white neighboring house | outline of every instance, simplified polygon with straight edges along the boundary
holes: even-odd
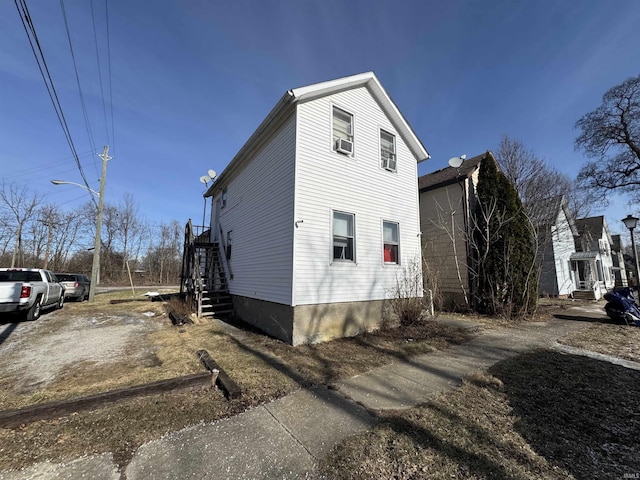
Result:
[[[615,282],[615,276],[613,270],[612,247],[612,238],[604,216],[576,219],[576,225],[579,235],[576,239],[576,252],[571,257],[572,267],[577,282],[575,296],[598,300],[609,290],[613,289]]]
[[[384,301],[390,298],[405,269],[415,262],[420,266],[421,252],[417,175],[417,165],[430,155],[373,73],[369,72],[287,91],[204,195],[212,198],[211,241],[226,256],[226,282],[236,315],[266,332],[294,345],[352,335],[378,325],[382,318]],[[420,276],[415,294],[422,297],[422,280]]]
[[[569,210],[567,202],[564,196],[556,196],[527,205],[527,209],[536,227],[539,246],[540,269],[539,288],[539,294],[545,296],[556,296],[565,298],[573,295],[577,283],[574,274],[571,261],[572,256],[576,254],[575,239],[578,235],[578,231]]]

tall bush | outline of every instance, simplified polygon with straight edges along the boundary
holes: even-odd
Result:
[[[477,193],[477,203],[474,215],[473,245],[475,251],[476,273],[475,303],[477,309],[481,312],[493,315],[503,315],[511,318],[530,313],[536,309],[537,291],[534,237],[530,222],[515,190],[508,180],[498,169],[492,158],[488,155],[480,165]]]

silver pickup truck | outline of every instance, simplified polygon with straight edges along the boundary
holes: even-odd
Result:
[[[35,320],[39,318],[42,308],[62,308],[64,301],[64,288],[52,272],[44,269],[14,268],[0,268],[0,314],[14,312],[20,313],[28,320]]]

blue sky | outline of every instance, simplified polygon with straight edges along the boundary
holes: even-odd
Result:
[[[421,175],[445,167],[448,158],[465,153],[470,157],[496,147],[504,134],[521,141],[561,171],[573,177],[586,159],[573,148],[575,120],[600,104],[603,92],[640,72],[640,4],[637,0],[525,1],[455,1],[239,0],[109,1],[110,74],[107,59],[105,0],[65,1],[67,18],[94,145],[85,124],[60,3],[47,0],[28,0],[28,6],[79,155],[92,189],[99,189],[99,154],[104,144],[111,144],[105,201],[117,205],[125,193],[133,194],[143,215],[154,222],[202,218],[204,186],[197,180],[210,169],[221,171],[287,89],[373,70],[433,157],[418,168]],[[51,186],[50,179],[82,181],[47,94],[14,2],[0,2],[0,179],[24,183],[66,208],[73,208],[88,200],[88,194],[73,186]],[[619,219],[637,210],[617,198],[605,213],[613,233],[625,230]]]

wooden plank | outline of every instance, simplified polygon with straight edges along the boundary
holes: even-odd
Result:
[[[86,396],[78,398],[47,403],[14,410],[0,411],[0,428],[13,427],[39,420],[56,418],[68,415],[75,412],[91,409],[123,399],[160,393],[177,389],[193,387],[203,387],[215,384],[217,375],[215,371],[198,373],[181,377],[173,378]]]
[[[241,389],[226,373],[209,355],[206,350],[199,350],[195,353],[206,368],[213,372],[218,371],[216,384],[220,386],[228,399],[236,399],[241,397]]]

